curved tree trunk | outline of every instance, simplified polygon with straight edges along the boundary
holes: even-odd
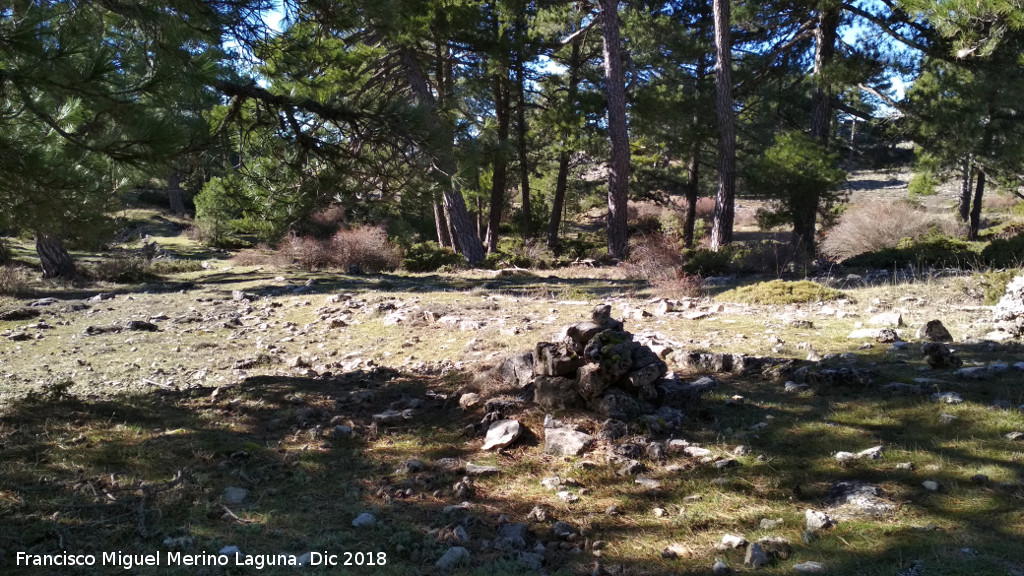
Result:
[[[77,273],[73,260],[59,237],[43,233],[36,233],[35,238],[35,247],[40,260],[44,278],[62,278],[67,279],[74,278]]]
[[[559,231],[564,204],[570,161],[570,152],[564,148],[559,155],[559,164],[547,236],[547,247],[554,249],[558,246]],[[578,91],[581,41],[578,37],[572,40],[572,50],[569,65],[569,78],[567,98],[569,110],[576,110],[576,99]],[[563,147],[569,146],[567,144],[575,138],[571,131],[565,131]]]
[[[434,160],[435,174],[438,180],[444,187],[442,199],[445,213],[456,248],[471,266],[480,263],[485,257],[483,246],[473,227],[457,176],[458,165],[455,156],[452,129],[445,124],[438,111],[436,100],[428,85],[421,69],[414,57],[407,49],[401,49],[401,60],[406,78],[418,103],[422,106],[430,136],[430,141],[426,143],[425,152]]]
[[[626,256],[628,245],[627,212],[629,167],[630,155],[626,111],[625,81],[622,63],[618,10],[618,0],[599,0],[603,38],[603,53],[608,103],[608,119],[610,146],[608,206],[608,249],[610,257],[622,259]]]
[[[719,126],[718,183],[711,235],[711,248],[716,251],[732,241],[734,218],[736,168],[735,163],[735,121],[734,117],[731,74],[731,0],[714,0],[713,5],[715,32],[716,68],[716,114]]]

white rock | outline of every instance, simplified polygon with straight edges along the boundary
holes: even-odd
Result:
[[[929,491],[937,491],[940,489],[940,485],[937,481],[927,480],[922,482],[922,486]]]
[[[469,563],[471,556],[467,548],[456,546],[449,549],[435,564],[440,570],[448,571],[458,567]]]
[[[880,445],[862,451],[857,453],[857,457],[860,458],[872,459],[873,460],[880,459],[884,450],[884,446]]]
[[[892,312],[890,313],[884,313],[875,315],[868,320],[869,325],[893,328],[898,328],[904,325],[902,317],[899,312]]]
[[[744,547],[748,544],[748,540],[744,537],[730,534],[725,534],[722,538],[721,542],[719,546],[725,549],[736,549]]]
[[[488,430],[482,450],[488,450],[496,448],[504,448],[515,442],[522,435],[522,426],[517,420],[500,420],[491,424]]]
[[[811,573],[813,574],[826,573],[828,569],[826,565],[819,562],[810,561],[793,565],[794,572],[803,573]]]
[[[834,521],[829,516],[823,512],[811,509],[807,509],[805,512],[806,524],[806,529],[813,532],[814,531],[825,529],[834,525]]]
[[[238,487],[233,486],[225,488],[223,495],[224,502],[229,505],[237,505],[242,503],[248,495],[248,490]]]
[[[367,512],[363,512],[356,517],[352,522],[352,527],[363,527],[372,526],[376,521],[376,517],[372,514]]]

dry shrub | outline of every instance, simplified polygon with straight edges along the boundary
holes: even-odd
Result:
[[[12,296],[28,296],[34,293],[33,283],[37,274],[27,268],[19,266],[0,266],[0,294]]]
[[[1021,203],[1020,199],[1009,194],[988,194],[983,197],[983,205],[986,212],[1011,212],[1017,205]]]
[[[840,261],[862,254],[896,246],[902,238],[919,238],[925,235],[937,224],[936,220],[921,209],[907,202],[896,202],[879,201],[850,206],[842,215],[836,225],[830,229],[821,244],[821,252],[830,258]]]
[[[338,231],[329,239],[324,240],[308,236],[290,236],[278,246],[278,256],[282,264],[295,266],[310,271],[332,268],[348,270],[354,266],[365,272],[376,272],[396,269],[401,262],[398,250],[389,241],[384,227],[357,227],[351,229]]]
[[[375,272],[395,270],[401,263],[401,257],[396,247],[388,240],[386,230],[381,226],[361,227],[338,231],[331,239],[332,255],[333,262],[336,266],[346,269],[353,266],[357,266],[362,270],[368,272]]]
[[[241,250],[237,252],[232,256],[231,261],[233,266],[258,266],[275,265],[279,264],[282,259],[279,254],[265,244],[260,243],[254,248]]]
[[[662,233],[650,233],[644,235],[636,236],[631,239],[630,254],[625,263],[626,272],[632,277],[644,280],[649,283],[659,295],[667,297],[686,297],[698,295],[701,283],[700,277],[685,273],[683,267],[686,263],[686,258],[679,248],[678,244]]]

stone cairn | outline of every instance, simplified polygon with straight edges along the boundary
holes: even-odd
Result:
[[[628,421],[647,415],[675,413],[692,409],[699,403],[701,395],[719,384],[713,378],[705,377],[690,383],[683,382],[673,373],[669,373],[666,363],[649,347],[634,340],[633,335],[624,330],[623,323],[611,317],[611,306],[606,304],[595,307],[591,320],[565,326],[555,341],[537,343],[535,350],[507,359],[499,369],[503,380],[525,387],[533,384],[533,401],[545,410],[586,409],[609,418]]]

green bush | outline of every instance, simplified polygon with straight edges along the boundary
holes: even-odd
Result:
[[[1024,233],[1007,239],[998,239],[994,240],[982,250],[980,256],[983,263],[989,266],[997,268],[1004,268],[1021,266],[1024,262]]]
[[[937,182],[930,172],[917,172],[912,178],[908,185],[908,193],[912,196],[930,196],[937,193]]]
[[[443,267],[457,268],[463,266],[465,262],[464,258],[449,248],[441,247],[437,242],[429,241],[412,245],[406,251],[401,265],[404,269],[411,272],[425,272],[436,271]]]
[[[953,267],[970,268],[975,267],[980,263],[979,244],[936,234],[932,234],[920,239],[904,238],[894,247],[862,254],[844,261],[843,264],[851,267],[874,268],[901,268],[909,266],[936,267]]]
[[[132,256],[134,257],[116,257],[102,261],[91,269],[90,274],[94,279],[107,282],[131,284],[155,280],[155,276],[149,268],[148,262],[144,258]]]
[[[780,280],[774,280],[741,287],[723,293],[715,299],[723,301],[758,304],[770,304],[781,305],[801,303],[827,301],[847,297],[843,292],[809,281],[802,281],[792,282]]]
[[[1007,284],[1020,274],[1022,270],[1016,269],[1002,270],[989,271],[981,274],[974,278],[983,289],[983,303],[986,305],[995,305],[1005,293]]]

